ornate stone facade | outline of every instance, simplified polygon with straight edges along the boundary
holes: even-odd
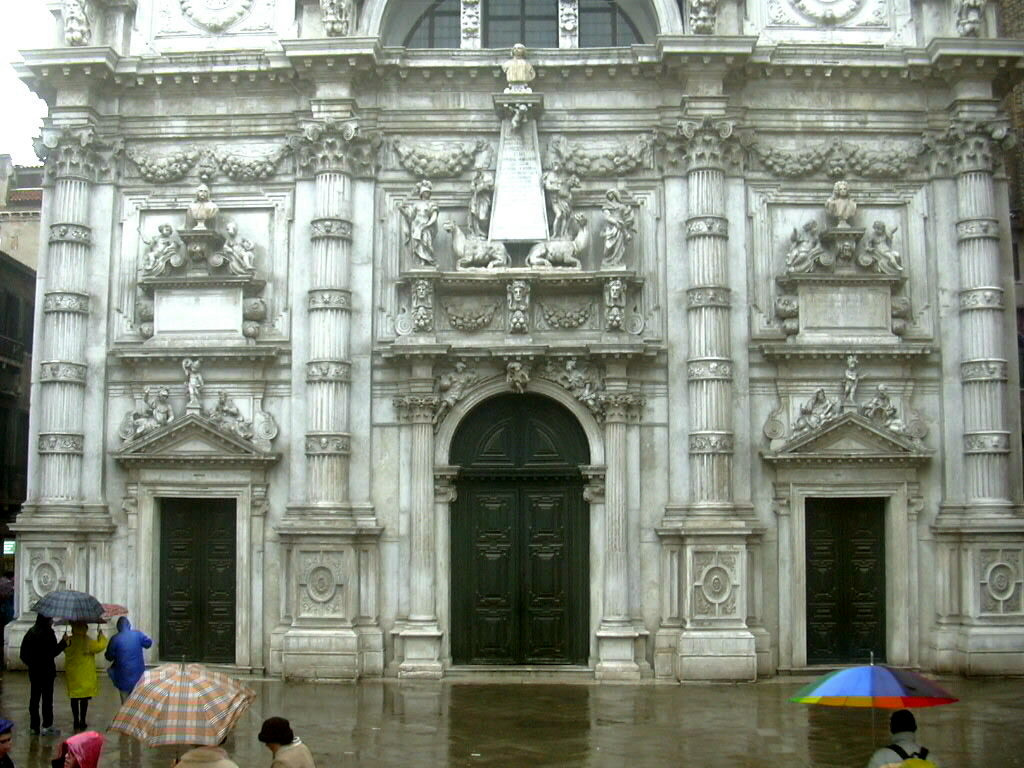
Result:
[[[485,49],[496,33],[485,0],[443,5],[329,0],[66,0],[57,16],[63,48],[28,53],[20,74],[54,103],[39,144],[47,174],[29,497],[20,519],[19,605],[62,585],[127,605],[157,637],[168,631],[159,592],[167,551],[160,506],[176,499],[218,499],[233,506],[235,666],[297,678],[438,677],[465,660],[451,640],[473,568],[455,552],[453,517],[482,513],[480,488],[521,498],[528,484],[560,481],[583,522],[575,534],[589,556],[574,564],[585,618],[568,629],[596,679],[749,679],[819,663],[807,638],[824,634],[805,586],[820,574],[810,531],[840,524],[818,516],[828,500],[860,500],[878,511],[885,589],[879,598],[876,649],[889,663],[971,673],[1024,673],[1024,519],[1006,250],[1002,155],[1009,137],[994,85],[1018,77],[1021,46],[993,37],[986,3],[911,4],[909,0],[700,0],[598,4],[559,0],[545,44]],[[580,429],[573,466],[546,471],[565,435],[537,430],[520,455],[492,434],[466,435],[463,426],[537,402],[554,400]],[[478,552],[499,557],[500,525],[477,537]],[[478,438],[481,465],[456,466],[455,455]],[[9,633],[9,661],[28,623],[22,615]],[[548,555],[558,551],[556,537],[533,542]]]

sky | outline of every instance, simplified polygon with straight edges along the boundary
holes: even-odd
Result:
[[[50,47],[53,37],[53,17],[46,8],[43,0],[0,0],[5,7],[0,25],[0,110],[0,154],[10,154],[17,165],[34,165],[40,163],[32,148],[32,140],[39,132],[42,117],[46,114],[46,105],[39,99],[19,80],[9,63],[20,60],[17,50]]]

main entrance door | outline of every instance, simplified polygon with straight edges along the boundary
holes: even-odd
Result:
[[[807,660],[809,664],[868,663],[873,652],[875,661],[885,661],[885,609],[884,498],[808,498],[806,502],[806,572]]]
[[[585,435],[572,414],[550,399],[535,395],[504,395],[485,402],[465,418],[453,438],[451,462],[461,467],[451,522],[452,557],[451,561],[452,653],[455,664],[585,664],[587,659],[589,610],[588,525],[580,465],[589,463],[589,449]]]
[[[229,499],[161,498],[160,503],[161,532],[160,595],[160,635],[159,656],[169,661],[183,660],[222,663],[235,663],[235,629],[236,555],[235,500]]]

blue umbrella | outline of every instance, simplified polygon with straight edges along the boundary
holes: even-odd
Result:
[[[30,610],[44,616],[67,619],[71,621],[81,621],[102,623],[103,607],[97,599],[86,593],[70,590],[51,591],[34,604]]]

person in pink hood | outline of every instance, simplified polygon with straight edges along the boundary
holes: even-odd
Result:
[[[97,768],[104,743],[104,735],[94,731],[86,731],[70,737],[60,744],[55,757],[51,764],[52,768]]]

